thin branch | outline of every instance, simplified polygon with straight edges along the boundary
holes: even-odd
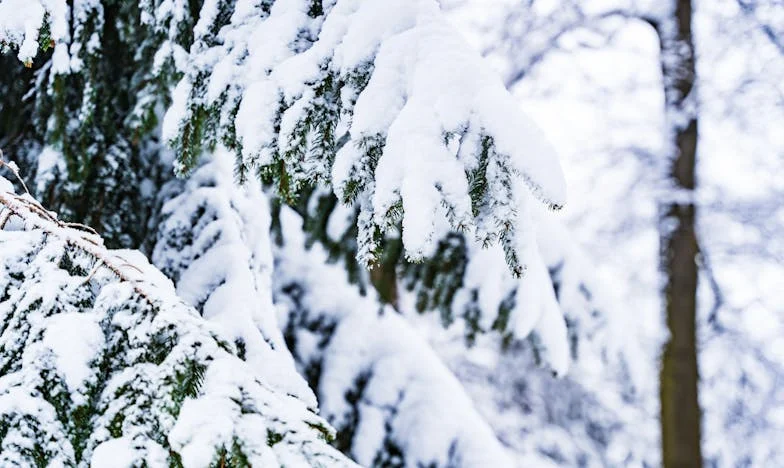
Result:
[[[773,45],[778,49],[779,53],[784,55],[784,35],[777,31],[769,24],[762,21],[757,18],[757,1],[741,0],[737,0],[737,3],[742,12],[755,21],[763,34],[769,41]]]
[[[137,267],[126,262],[116,264],[113,257],[100,242],[96,242],[93,230],[81,225],[77,229],[57,219],[55,215],[45,209],[37,202],[29,197],[24,197],[8,192],[0,192],[0,204],[4,209],[0,218],[2,228],[11,216],[17,216],[28,224],[64,241],[68,244],[86,253],[95,259],[97,267],[104,266],[109,270],[121,281],[132,284],[134,291],[148,303],[154,305],[150,295],[139,285],[139,281],[127,275],[124,270],[130,267],[143,274],[142,270]],[[92,272],[88,277],[88,281],[96,272]]]
[[[100,236],[100,235],[96,230],[89,226],[80,223],[70,222],[66,222],[62,224],[66,227],[85,231],[92,234],[96,236]]]
[[[100,268],[104,265],[102,261],[98,260],[88,275],[82,283],[82,284],[86,284],[90,281]]]
[[[25,183],[19,174],[18,168],[16,164],[12,162],[7,164],[4,159],[4,154],[1,148],[0,151],[0,167],[5,167],[9,169],[20,183],[24,189],[29,196],[30,193]]]
[[[640,21],[649,25],[658,32],[661,24],[657,18],[631,9],[611,9],[592,16],[586,15],[579,6],[575,3],[574,19],[567,21],[555,30],[548,33],[543,45],[539,49],[528,55],[528,59],[509,73],[505,81],[506,88],[511,88],[525,77],[553,51],[561,49],[558,43],[564,36],[581,29],[586,29],[597,32],[601,25],[608,20],[621,18],[629,20]],[[490,48],[484,53],[491,52],[497,48]],[[610,31],[607,36],[613,36]]]
[[[8,221],[13,214],[13,212],[9,209],[4,209],[0,210],[0,230],[3,230]]]
[[[709,286],[714,297],[714,302],[708,315],[707,322],[715,328],[719,328],[720,324],[718,320],[718,313],[725,303],[724,295],[718,282],[715,275],[710,258],[705,249],[700,249],[700,257],[701,269],[706,276]]]

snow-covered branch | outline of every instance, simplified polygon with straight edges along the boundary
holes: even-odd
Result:
[[[283,392],[241,359],[235,346],[218,330],[177,297],[171,283],[138,252],[106,250],[97,236],[66,225],[27,196],[16,195],[10,182],[0,176],[0,209],[12,214],[0,236],[0,466],[76,466],[83,463],[95,466],[225,466],[356,466],[326,443],[335,432],[300,399]]]

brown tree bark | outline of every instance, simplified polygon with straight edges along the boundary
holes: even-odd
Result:
[[[695,50],[692,34],[692,5],[690,0],[674,0],[673,14],[654,23],[661,45],[661,64],[665,94],[667,137],[670,148],[666,177],[667,193],[661,201],[659,226],[661,270],[665,278],[663,297],[669,336],[663,352],[660,380],[662,460],[666,468],[702,467],[701,442],[701,414],[698,398],[699,375],[697,353],[696,319],[698,268],[697,262],[698,244],[695,229],[696,209],[693,196],[696,185],[695,175],[698,134],[698,120],[696,86]]]

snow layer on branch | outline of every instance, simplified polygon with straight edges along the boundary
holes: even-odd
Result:
[[[566,273],[570,294],[581,284],[573,284],[584,279],[584,272],[580,270],[576,279],[572,275],[575,269],[570,260],[564,269],[563,259],[572,244],[551,227],[554,223],[547,214],[534,211],[526,215],[534,221],[516,226],[520,243],[518,249],[528,259],[527,272],[521,279],[508,270],[504,249],[499,245],[487,247],[463,235],[451,233],[440,240],[434,254],[426,262],[404,264],[400,275],[399,304],[405,311],[438,312],[443,325],[448,326],[459,320],[469,342],[484,333],[497,333],[515,340],[523,340],[530,336],[535,340],[542,363],[561,376],[567,372],[571,358],[567,323],[581,317],[569,317],[573,303],[581,298],[580,293],[560,299],[558,285],[562,280],[553,276]]]
[[[13,214],[0,231],[0,465],[5,466],[167,466],[176,462],[186,467],[204,467],[223,463],[233,466],[355,466],[325,442],[334,432],[299,399],[276,390],[236,355],[239,350],[177,296],[171,283],[136,251],[106,251],[97,236],[65,226],[29,199],[7,191],[11,184],[0,177],[0,212]],[[61,333],[67,333],[70,348],[65,352]]]
[[[309,250],[305,247],[301,218],[285,206],[279,214],[283,244],[276,251],[275,291],[286,316],[286,337],[303,372],[317,391],[323,414],[339,431],[337,446],[363,464],[370,466],[462,466],[466,467],[513,466],[512,459],[477,412],[457,381],[427,345],[393,309],[382,306],[373,295],[362,296],[357,288],[345,281],[345,272],[340,264],[329,264],[324,250],[317,244]]]
[[[269,236],[270,222],[267,198],[256,181],[250,181],[242,187],[235,185],[233,170],[233,156],[223,149],[218,149],[215,153],[204,157],[204,162],[188,179],[171,181],[161,192],[162,206],[152,260],[176,285],[178,296],[196,308],[202,316],[220,328],[242,351],[241,357],[268,383],[282,392],[298,396],[313,408],[317,407],[315,397],[305,381],[298,375],[277,322],[271,295],[271,276],[273,265]]]
[[[206,1],[196,28],[197,36],[164,124],[164,137],[181,150],[180,171],[194,168],[193,144],[215,140],[212,134],[198,134],[206,119],[238,153],[241,176],[254,169],[275,182],[284,196],[290,197],[304,186],[320,182],[330,184],[343,202],[359,201],[362,212],[359,236],[361,261],[373,262],[378,248],[374,240],[379,233],[402,221],[405,252],[415,260],[429,255],[442,234],[450,228],[468,232],[487,244],[498,242],[505,246],[510,267],[520,275],[524,263],[516,248],[514,225],[519,197],[526,191],[554,209],[565,203],[564,180],[555,155],[538,129],[520,110],[503,85],[444,18],[435,0],[407,0],[391,3],[385,0],[336,0],[315,6],[307,0],[239,1],[233,8],[217,0]]]
[[[99,0],[84,0],[77,2],[68,2],[64,0],[0,0],[0,54],[17,48],[17,58],[29,67],[40,50],[54,49],[52,57],[52,73],[57,74],[80,70],[82,62],[78,56],[84,47],[88,53],[94,53],[100,46],[100,36],[98,32],[86,32],[86,28],[99,28],[103,20],[103,8]]]
[[[60,43],[68,39],[68,20],[69,8],[65,0],[1,0],[0,5],[0,52],[5,52],[4,48],[13,47],[18,48],[17,55],[20,61],[29,64],[37,54],[40,47],[49,47],[50,43],[42,44],[39,42],[44,39],[52,42],[57,49],[55,53],[66,52],[68,46]],[[41,31],[45,26],[48,32],[48,37],[41,38]]]

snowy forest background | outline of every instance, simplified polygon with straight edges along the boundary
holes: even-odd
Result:
[[[0,466],[434,466],[784,466],[784,328],[784,178],[784,4],[779,0],[329,0],[74,0],[0,0],[0,323]],[[676,277],[662,265],[659,246],[675,237],[664,211],[696,207],[696,346],[701,414],[688,415],[688,395],[663,391],[662,352],[668,340],[666,283]],[[689,135],[696,135],[696,187],[686,187],[669,172]],[[679,421],[661,417],[661,406],[674,403]],[[688,42],[676,25],[691,24]]]

